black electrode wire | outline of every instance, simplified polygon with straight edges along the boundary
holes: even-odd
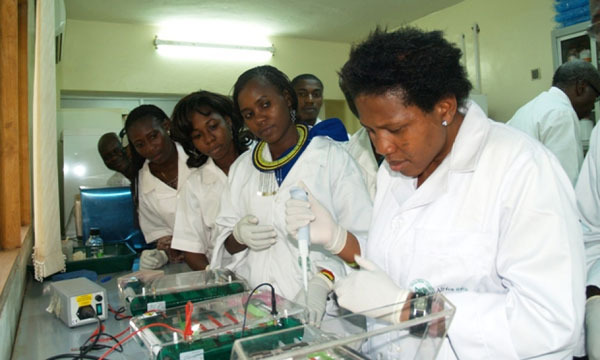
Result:
[[[262,283],[258,285],[257,285],[250,293],[246,302],[244,306],[244,313],[242,327],[241,336],[239,337],[244,337],[245,326],[247,317],[247,310],[252,296],[255,292],[258,289],[263,286],[269,286],[271,289],[271,312],[272,316],[277,314],[276,303],[276,299],[274,287],[269,283]]]
[[[109,305],[109,311],[114,314],[114,316],[115,320],[119,321],[124,320],[131,318],[132,317],[125,314],[126,310],[127,309],[123,306],[115,310],[115,309],[110,306],[110,303]]]
[[[111,346],[103,344],[97,344],[102,336],[106,336],[117,343],[119,343],[118,339],[111,335],[102,331],[102,322],[97,316],[95,317],[98,322],[98,326],[96,332],[96,334],[92,334],[84,343],[80,348],[79,354],[72,353],[68,353],[57,355],[50,357],[45,360],[68,359],[88,359],[97,360],[101,357],[87,354],[91,351],[96,350],[100,350],[106,348],[111,348]],[[119,345],[119,348],[115,349],[116,351],[120,352],[124,351],[122,345]],[[92,341],[88,346],[88,344],[92,339]]]
[[[89,355],[73,354],[60,354],[62,355],[58,355],[45,359],[47,360],[66,359],[84,359],[99,360],[100,358],[96,356]]]

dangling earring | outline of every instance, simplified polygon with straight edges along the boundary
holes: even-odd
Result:
[[[290,110],[290,116],[293,124],[294,123],[296,122],[296,111],[293,109]]]
[[[444,120],[441,125],[445,127],[448,125],[447,121]]]
[[[167,135],[170,136],[171,135],[170,130],[167,130]]]

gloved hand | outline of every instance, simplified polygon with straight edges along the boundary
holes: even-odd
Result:
[[[410,292],[397,286],[384,271],[367,259],[357,255],[354,260],[361,268],[360,270],[353,272],[344,278],[336,282],[335,287],[335,291],[339,305],[355,313],[360,312],[368,316],[390,322],[395,324],[400,322],[400,316],[403,308],[403,304]],[[386,305],[398,304],[390,308]]]
[[[272,225],[258,225],[258,219],[252,215],[247,215],[237,222],[233,230],[233,235],[236,241],[248,247],[253,250],[258,251],[266,249],[270,247],[276,243],[276,233]]]
[[[286,228],[289,234],[296,238],[298,229],[310,223],[310,242],[314,244],[320,244],[327,250],[334,254],[340,253],[346,244],[347,236],[347,231],[337,224],[328,210],[317,200],[314,197],[302,181],[298,185],[307,192],[308,201],[294,199],[290,198],[286,203]]]
[[[306,306],[309,311],[309,322],[311,323],[320,324],[326,309],[327,299],[328,295],[333,289],[333,282],[319,272],[311,278],[308,283],[308,304],[305,304],[306,300],[304,288],[302,288],[294,298],[294,302]]]
[[[150,250],[144,250],[140,257],[140,269],[156,269],[161,267],[168,262],[168,256],[165,251],[161,250],[154,249]]]
[[[586,328],[586,344],[588,359],[593,360],[600,360],[600,296],[591,296],[586,302],[585,322]]]

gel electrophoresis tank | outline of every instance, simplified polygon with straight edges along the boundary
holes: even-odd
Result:
[[[154,325],[141,331],[136,335],[143,345],[149,349],[152,359],[171,360],[185,359],[197,356],[206,360],[215,359],[229,359],[233,343],[238,338],[296,327],[304,323],[306,316],[305,308],[275,294],[277,315],[271,314],[271,291],[257,291],[252,295],[247,309],[245,329],[242,334],[242,325],[244,321],[244,306],[248,298],[249,292],[242,293],[202,302],[194,303],[191,315],[191,328],[193,332],[190,340],[184,340],[182,334],[171,330],[167,328]],[[158,323],[162,323],[183,331],[186,323],[186,306],[161,311],[149,312],[131,319],[130,324],[134,331],[142,329],[147,326]],[[285,336],[294,336],[293,332]]]
[[[377,318],[369,317],[359,313],[324,320],[320,325],[306,324],[293,328],[243,338],[235,341],[230,360],[362,360],[366,359],[387,360],[434,360],[445,338],[456,308],[439,292],[419,299],[425,299],[430,305],[427,314],[398,323],[388,323],[386,316],[395,312],[399,308],[408,307],[418,299],[377,309],[381,315]]]
[[[167,275],[145,282],[135,276],[122,279],[118,282],[119,291],[124,301],[128,306],[132,315],[139,315],[149,311],[162,310],[185,305],[188,301],[195,302],[217,298],[242,292],[248,290],[247,283],[232,272],[224,269],[215,269],[213,270],[197,271]]]

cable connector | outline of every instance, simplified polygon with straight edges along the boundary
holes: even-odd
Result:
[[[278,314],[276,306],[276,296],[274,288],[272,284],[268,283],[262,283],[258,285],[250,292],[248,297],[244,306],[244,314],[242,326],[241,337],[245,336],[244,335],[245,327],[247,316],[248,307],[252,296],[260,287],[265,286],[269,286],[271,289],[271,314],[274,316]]]

